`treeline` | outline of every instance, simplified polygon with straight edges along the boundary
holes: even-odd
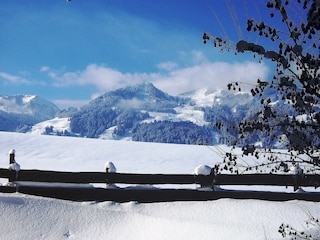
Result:
[[[114,126],[117,126],[115,134],[120,136],[124,135],[127,130],[133,127],[134,123],[141,121],[149,117],[149,114],[138,111],[107,108],[103,108],[99,107],[95,108],[91,107],[78,112],[74,114],[71,120],[70,125],[71,131],[74,133],[81,134],[79,135],[91,138],[96,138],[100,135],[107,129]]]
[[[210,129],[205,126],[199,126],[191,122],[187,122],[183,121],[179,122],[167,121],[154,121],[156,122],[139,124],[133,131],[132,141],[155,142],[167,143],[186,144],[213,144],[213,138]]]
[[[35,117],[29,114],[22,114],[8,113],[0,110],[0,131],[22,132],[25,132],[31,128],[31,126],[39,122],[39,120]]]

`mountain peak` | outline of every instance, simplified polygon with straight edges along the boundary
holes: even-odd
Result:
[[[86,107],[93,104],[102,104],[106,106],[113,107],[119,106],[120,103],[123,107],[123,102],[132,100],[136,102],[142,102],[146,105],[152,106],[151,105],[156,102],[175,102],[176,98],[167,94],[163,92],[157,88],[151,83],[145,83],[139,84],[137,85],[129,86],[112,91],[106,93],[100,96],[91,102]]]
[[[140,84],[130,87],[130,86],[124,89],[133,93],[134,93],[134,97],[138,98],[138,99],[142,98],[143,99],[162,100],[168,100],[172,98],[171,96],[155,87],[152,83],[145,82],[145,83]]]
[[[50,102],[38,96],[34,95],[29,95],[20,94],[16,95],[0,95],[0,110],[7,113],[36,115],[39,116],[41,120],[45,119],[49,119],[53,117],[59,110],[57,106]]]

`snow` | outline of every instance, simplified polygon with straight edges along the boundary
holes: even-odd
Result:
[[[25,95],[22,100],[24,104],[28,104],[37,96],[33,95]]]
[[[113,134],[114,130],[118,127],[114,126],[112,127],[111,127],[107,129],[101,134],[99,136],[100,139],[107,139],[111,140],[115,138],[114,136],[114,132]]]
[[[51,127],[52,125],[53,129],[51,129],[55,132],[62,132],[66,131],[70,132],[70,123],[69,118],[57,118],[56,116],[56,118],[41,122],[32,126],[32,128],[28,133],[39,135],[45,134],[45,131],[46,127]]]
[[[289,170],[290,173],[295,174],[302,175],[303,173],[303,169],[301,169],[299,165],[293,165],[295,166],[291,166]]]
[[[9,154],[9,155],[14,154],[15,154],[15,149],[10,149]]]
[[[222,199],[214,201],[198,202],[180,202],[143,204],[135,202],[122,203],[108,202],[73,202],[26,195],[18,193],[10,194],[0,192],[0,223],[1,239],[19,240],[30,239],[98,239],[129,239],[133,240],[148,239],[217,239],[221,240],[238,239],[253,240],[266,239],[283,239],[278,232],[279,226],[283,223],[291,225],[299,230],[313,231],[306,227],[305,222],[310,216],[319,217],[320,203],[302,201],[274,202],[255,200],[244,200]],[[215,162],[220,161],[223,147],[146,143],[52,136],[0,132],[0,167],[5,168],[8,164],[8,150],[14,148],[16,152],[16,161],[20,163],[22,169],[35,169],[77,171],[104,171],[105,164],[112,161],[117,168],[117,172],[142,173],[192,173],[196,166],[204,165],[213,166]],[[0,179],[4,183],[6,179]]]
[[[5,111],[3,112],[22,114],[33,114],[36,112],[40,112],[38,111],[42,106],[42,110],[40,114],[42,116],[42,120],[44,118],[52,117],[52,111],[54,107],[57,111],[58,110],[56,106],[55,106],[51,103],[40,97],[35,95],[25,95],[19,94],[21,95],[1,95],[0,98],[0,110]]]
[[[210,107],[214,104],[217,97],[221,95],[221,91],[219,90],[210,90],[207,88],[203,88],[188,94],[183,94],[183,96],[188,97],[189,97],[195,102],[198,107]]]
[[[16,172],[20,171],[20,165],[19,164],[15,162],[16,163],[9,164],[8,169],[11,170],[18,171]]]
[[[117,172],[116,171],[116,168],[114,164],[115,163],[110,162],[106,162],[105,167],[106,172],[113,173]]]
[[[0,110],[6,112],[11,113],[15,113],[22,114],[20,113],[27,114],[32,114],[32,110],[28,108],[29,101],[33,99],[36,96],[31,96],[27,95],[23,96],[24,95],[19,95],[11,97],[12,96],[8,96],[2,95],[4,96],[0,96]],[[22,97],[21,102],[22,100],[22,104],[18,102],[17,101],[16,96],[17,98]]]
[[[147,119],[141,122],[146,123],[148,123],[156,121],[178,121],[177,117],[176,119],[176,114],[169,113],[153,112],[149,112],[150,118],[151,119]]]
[[[186,105],[182,107],[177,107],[173,109],[177,112],[175,114],[171,113],[151,112],[149,112],[150,118],[143,121],[141,122],[146,123],[150,123],[156,121],[173,121],[177,122],[184,121],[189,121],[197,125],[202,126],[209,124],[209,123],[204,120],[204,112],[201,110],[197,110],[198,107],[190,106],[191,105]]]
[[[67,137],[62,137],[46,135],[21,134],[5,132],[0,132],[0,166],[8,166],[8,151],[13,148],[16,150],[15,159],[24,169],[60,170],[69,171],[105,171],[104,165],[108,161],[113,162],[117,168],[118,172],[141,173],[171,173],[192,174],[195,167],[201,164],[205,164],[211,166],[219,159],[221,159],[214,149],[208,146],[173,144],[164,144],[140,142],[106,140],[85,138]]]
[[[176,113],[177,111],[176,118],[177,120],[175,121],[188,121],[192,122],[197,125],[202,126],[210,124],[204,120],[204,112],[201,110],[197,110],[195,107],[191,106],[185,106],[183,107],[179,107],[175,108]]]
[[[210,166],[204,165],[200,165],[194,170],[194,174],[197,175],[210,175],[212,172],[212,168]]]
[[[202,107],[208,107],[213,105],[214,101],[214,99],[217,93],[215,93],[207,94],[208,89],[203,89],[196,91],[189,95],[187,94],[181,95],[185,97],[190,97],[195,104],[195,106],[190,105],[186,105],[179,107],[173,108],[176,112],[176,114],[167,113],[149,112],[150,116],[155,120],[147,120],[144,122],[158,121],[162,121],[166,120],[173,121],[189,121],[200,126],[206,125],[209,123],[204,120],[204,112],[198,108]]]

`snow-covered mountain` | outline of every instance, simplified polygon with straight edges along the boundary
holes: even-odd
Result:
[[[24,132],[29,127],[34,124],[39,122],[53,118],[56,114],[61,110],[51,102],[44,99],[38,96],[30,95],[15,95],[11,96],[5,95],[0,95],[0,130],[7,131],[20,131]]]
[[[0,95],[0,110],[9,113],[26,114],[30,114],[37,115],[41,118],[50,118],[60,111],[58,107],[53,104],[53,103],[42,98],[38,96],[32,95],[15,95],[11,96],[7,95]]]
[[[130,86],[113,91],[108,92],[95,99],[69,117],[51,119],[34,125],[29,132],[37,134],[43,134],[76,136],[108,139],[174,143],[199,144],[205,143],[210,144],[219,143],[228,136],[223,136],[215,129],[215,122],[219,121],[232,122],[243,118],[247,113],[248,108],[252,106],[252,96],[248,93],[231,93],[228,91],[221,91],[205,89],[201,89],[176,96],[171,96],[163,92],[150,83],[146,83],[134,86]]]
[[[59,110],[55,105],[37,96],[22,95],[12,96],[0,96],[0,131],[25,132],[36,134],[72,136],[118,140],[128,140],[148,142],[176,143],[185,144],[227,144],[234,140],[238,139],[237,131],[227,127],[236,126],[244,119],[249,120],[256,116],[252,115],[260,110],[261,104],[250,93],[242,92],[232,92],[225,90],[201,89],[175,96],[171,96],[163,92],[150,83],[134,85],[107,92],[95,99],[80,109]],[[263,132],[259,135],[252,135],[250,139],[245,138],[241,144],[257,144],[266,147],[279,147],[275,141],[269,139]],[[290,115],[294,114],[290,108],[279,100],[276,94],[270,93],[270,98],[284,111]],[[224,128],[218,130],[215,123],[225,122]]]

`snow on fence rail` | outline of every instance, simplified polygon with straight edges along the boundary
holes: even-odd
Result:
[[[23,170],[17,171],[0,168],[0,178],[9,178],[10,181],[50,182],[63,183],[107,183],[136,184],[148,184],[152,185],[171,184],[198,184],[202,186],[229,185],[255,185],[278,186],[291,186],[295,188],[300,187],[314,187],[316,188],[320,186],[320,175],[316,174],[311,175],[301,174],[291,175],[293,174],[243,174],[239,175],[231,174],[212,174],[208,175],[180,174],[145,174],[125,173],[103,172],[67,172],[55,171],[33,170]]]

